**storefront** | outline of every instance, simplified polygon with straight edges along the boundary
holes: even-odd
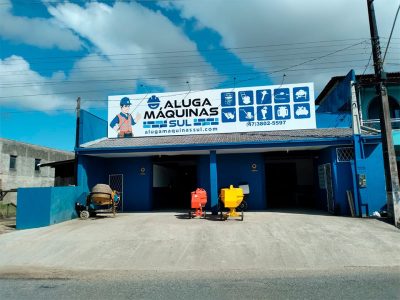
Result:
[[[343,215],[350,215],[352,205],[357,215],[381,209],[386,203],[380,140],[378,135],[364,132],[356,139],[348,124],[339,124],[338,128],[324,128],[324,116],[315,115],[313,84],[298,84],[296,85],[253,87],[235,89],[139,95],[121,95],[109,97],[109,121],[102,120],[82,110],[80,128],[80,147],[76,149],[78,160],[78,185],[88,192],[96,183],[108,183],[123,194],[121,208],[124,212],[181,209],[189,208],[190,191],[198,187],[205,188],[209,196],[208,209],[217,210],[219,190],[230,185],[248,184],[251,190],[247,200],[249,210],[269,210],[287,208],[320,209]],[[368,180],[368,184],[360,185],[357,179],[361,175]],[[353,204],[348,197],[349,190],[353,195]],[[109,133],[105,138],[105,127]],[[355,148],[355,141],[360,141]]]

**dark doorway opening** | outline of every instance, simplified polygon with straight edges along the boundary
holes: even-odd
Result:
[[[293,208],[308,209],[316,209],[316,198],[314,182],[314,165],[313,158],[310,154],[301,156],[299,156],[293,153],[282,156],[276,155],[267,157],[265,165],[266,205],[268,209],[289,209]]]
[[[197,183],[197,170],[196,157],[190,156],[176,156],[172,157],[158,157],[153,159],[153,209],[157,210],[174,209],[187,209],[190,205],[190,193],[196,189]]]
[[[265,169],[266,185],[267,207],[270,208],[284,208],[293,207],[295,203],[294,191],[295,191],[297,183],[296,168],[296,163],[267,163]]]

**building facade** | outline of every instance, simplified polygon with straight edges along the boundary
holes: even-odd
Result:
[[[190,205],[190,192],[198,187],[206,189],[208,196],[207,209],[217,213],[220,189],[234,185],[248,184],[250,193],[246,198],[249,210],[264,210],[297,209],[313,211],[320,210],[336,215],[370,216],[376,211],[380,212],[386,210],[386,197],[381,138],[378,130],[355,130],[350,104],[358,100],[352,88],[356,78],[353,70],[333,85],[317,109],[312,111],[316,126],[275,130],[266,127],[269,123],[263,121],[259,130],[248,131],[241,129],[223,133],[183,134],[122,137],[126,135],[133,136],[139,122],[143,122],[138,133],[155,132],[164,132],[166,124],[180,124],[178,120],[163,120],[168,113],[176,117],[177,112],[167,113],[157,95],[139,96],[140,105],[159,112],[146,115],[156,120],[145,119],[146,113],[134,113],[131,117],[123,118],[123,106],[131,104],[128,97],[113,97],[121,100],[121,115],[116,117],[110,123],[84,110],[80,110],[78,145],[76,149],[77,165],[77,187],[64,189],[58,188],[38,190],[25,190],[21,197],[26,205],[19,208],[21,218],[17,219],[17,228],[29,228],[53,224],[76,216],[74,203],[83,201],[94,185],[104,182],[121,193],[120,211],[126,212],[188,209]],[[243,111],[242,118],[264,119],[270,116],[263,106],[270,106],[270,112],[281,118],[304,119],[310,106],[306,104],[305,92],[291,87],[291,99],[298,97],[300,103],[285,103],[285,93],[278,92],[268,99],[263,92],[251,99],[245,92],[231,90],[219,94],[232,102],[241,96],[244,108],[238,107],[218,107],[226,122],[231,122],[237,112]],[[215,118],[197,118],[191,125],[206,128],[219,121]],[[27,216],[34,209],[38,210],[48,212],[39,220],[28,220]],[[129,122],[124,127],[124,135],[115,133],[115,137],[109,137],[110,130],[118,129],[118,122]],[[25,199],[31,192],[42,196],[35,207]],[[212,102],[198,105],[212,106]],[[186,126],[191,122],[180,122]]]
[[[148,211],[162,209],[180,209],[188,207],[190,191],[198,187],[204,187],[209,194],[208,208],[215,211],[218,206],[218,195],[221,188],[247,183],[250,187],[250,194],[247,199],[249,210],[264,210],[293,208],[310,209],[321,209],[335,214],[344,215],[364,215],[383,210],[386,202],[380,136],[375,132],[363,131],[355,138],[352,126],[350,111],[334,110],[337,100],[331,96],[329,100],[332,111],[316,110],[316,129],[273,130],[252,132],[211,133],[207,134],[140,137],[128,138],[106,138],[107,123],[86,112],[82,113],[81,140],[80,146],[76,149],[78,156],[78,184],[88,192],[95,183],[108,183],[123,194],[122,211]],[[348,78],[336,87],[334,94],[343,93],[343,105],[350,108],[351,98],[351,87]],[[368,185],[360,185],[358,178],[368,178]],[[276,94],[271,103],[282,104]],[[353,203],[349,202],[349,192],[353,197]],[[240,98],[240,91],[233,97]],[[89,124],[97,129],[88,128]]]
[[[47,167],[41,167],[41,164],[51,162],[75,158],[73,152],[62,151],[49,148],[15,141],[6,139],[0,138],[0,189],[3,190],[17,189],[23,187],[45,187],[54,186],[55,182],[55,174],[54,169]],[[3,203],[17,203],[17,197],[16,193],[8,193],[3,200]]]

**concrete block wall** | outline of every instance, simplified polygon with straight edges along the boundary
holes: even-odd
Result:
[[[35,169],[35,159],[40,159],[42,163],[49,162],[72,159],[75,157],[73,152],[62,151],[5,139],[0,139],[0,188],[4,190],[25,187],[39,187],[54,186],[54,169],[49,167],[40,168],[38,172]],[[4,198],[4,203],[17,202],[17,198],[16,193],[10,193]],[[10,169],[10,158],[11,154],[16,156],[16,169]]]

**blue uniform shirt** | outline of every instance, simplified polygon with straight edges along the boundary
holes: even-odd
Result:
[[[114,119],[111,121],[110,125],[111,129],[112,127],[113,129],[116,124],[119,124],[119,119],[117,114]],[[121,112],[120,111],[119,115],[126,119],[127,121],[130,114],[125,114]],[[133,117],[132,118],[132,126],[134,126],[136,124]]]

